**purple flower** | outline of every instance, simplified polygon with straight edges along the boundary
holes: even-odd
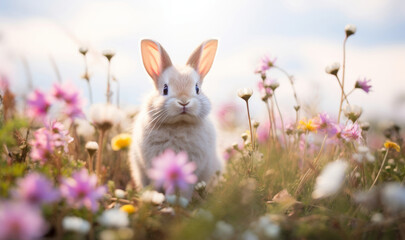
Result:
[[[46,224],[40,213],[38,208],[28,204],[21,202],[0,202],[0,239],[17,239],[24,240],[39,239],[46,232],[47,228]]]
[[[320,113],[315,120],[315,124],[320,132],[325,133],[330,137],[334,136],[338,133],[339,129],[336,124],[332,121],[327,113]]]
[[[62,84],[56,83],[54,84],[51,90],[51,95],[57,99],[65,102],[67,104],[64,108],[64,113],[69,117],[73,119],[76,118],[80,117],[84,117],[84,114],[82,110],[83,101],[81,98],[79,90],[71,82],[67,82]]]
[[[45,128],[41,128],[34,132],[34,139],[30,141],[32,148],[30,155],[31,158],[35,161],[40,161],[41,164],[43,164],[50,158],[54,151],[55,147],[52,134]]]
[[[21,199],[30,204],[39,205],[51,203],[59,200],[59,191],[53,188],[52,182],[42,175],[35,173],[31,173],[23,178],[18,180],[17,184],[17,188],[12,190],[13,197],[17,199]]]
[[[263,81],[258,82],[258,87],[261,97],[263,98],[267,96],[268,97],[273,95],[273,90],[270,88],[271,80],[268,79],[267,78],[263,84]]]
[[[63,124],[59,122],[54,121],[51,125],[50,127],[54,146],[57,147],[63,147],[64,151],[67,152],[68,152],[68,144],[74,140],[69,134],[68,130],[65,130]]]
[[[355,88],[359,88],[366,92],[366,93],[370,93],[369,92],[372,86],[369,84],[368,83],[372,80],[367,80],[365,77],[364,80],[360,81],[362,80],[357,80],[355,86]]]
[[[51,157],[55,149],[60,147],[64,149],[65,152],[68,152],[68,144],[74,140],[70,137],[67,130],[65,130],[62,124],[58,122],[53,122],[51,125],[44,128],[39,129],[34,132],[34,139],[30,143],[32,146],[32,150],[30,155],[33,160],[39,161],[43,164]]]
[[[166,191],[166,193],[171,194],[177,190],[183,190],[187,188],[189,184],[193,184],[197,181],[197,177],[193,173],[196,168],[196,164],[193,162],[188,162],[188,158],[186,152],[181,152],[177,154],[171,149],[167,149],[164,153],[154,159],[152,163],[152,168],[148,172],[149,177],[155,181],[155,186],[158,188],[163,186]]]
[[[66,199],[68,204],[75,208],[87,207],[86,208],[94,212],[98,210],[99,206],[98,200],[102,198],[106,191],[107,190],[105,186],[97,186],[97,177],[93,174],[89,175],[87,169],[82,169],[73,173],[71,178],[66,178],[62,180],[62,185],[60,186],[60,190],[62,194]]]
[[[276,60],[276,58],[275,57],[272,61],[268,55],[264,55],[261,60],[259,67],[255,70],[255,73],[258,73],[264,75],[267,70],[274,66],[274,64]]]
[[[52,99],[52,97],[50,96],[38,89],[35,90],[35,91],[28,96],[28,102],[27,100],[28,106],[28,110],[27,114],[32,118],[37,118],[44,119],[46,116],[51,105]]]
[[[341,137],[345,140],[349,142],[350,141],[354,141],[361,142],[362,138],[362,134],[361,136],[362,131],[358,124],[356,123],[350,123],[343,128],[340,134]]]

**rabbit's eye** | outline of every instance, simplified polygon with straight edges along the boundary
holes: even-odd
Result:
[[[163,90],[163,95],[167,95],[168,93],[168,88],[167,84],[165,84]]]
[[[196,93],[199,94],[199,90],[200,92],[199,87],[196,83],[195,90],[196,88]]]

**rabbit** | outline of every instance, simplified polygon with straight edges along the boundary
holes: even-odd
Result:
[[[151,168],[153,159],[161,154],[167,149],[171,149],[177,153],[183,151],[187,153],[189,161],[193,161],[197,167],[195,171],[198,181],[204,181],[208,184],[218,172],[222,172],[223,166],[222,160],[217,156],[216,145],[216,135],[214,126],[208,117],[211,105],[209,100],[201,88],[204,78],[212,66],[218,45],[218,40],[208,40],[202,43],[190,56],[185,66],[173,66],[168,54],[158,42],[146,39],[141,41],[141,53],[144,66],[153,81],[155,89],[145,100],[139,113],[134,121],[133,138],[129,153],[129,158],[132,177],[139,189],[151,184],[151,180],[148,178],[147,171]],[[183,196],[190,198],[193,192],[193,185],[181,193]]]

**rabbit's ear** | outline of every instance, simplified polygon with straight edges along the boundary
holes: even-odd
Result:
[[[168,67],[172,65],[172,63],[167,53],[164,49],[159,43],[152,40],[145,39],[141,41],[141,53],[144,66],[149,75],[151,76],[154,81],[157,87],[157,81],[161,73]]]
[[[195,69],[200,75],[200,76],[202,80],[209,71],[213,63],[217,48],[218,44],[218,40],[214,39],[210,40],[208,40],[202,43],[191,55],[187,62],[187,65],[189,65]]]

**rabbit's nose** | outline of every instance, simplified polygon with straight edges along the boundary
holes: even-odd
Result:
[[[189,101],[185,103],[180,101],[178,101],[179,104],[184,107],[188,105],[189,103]]]

